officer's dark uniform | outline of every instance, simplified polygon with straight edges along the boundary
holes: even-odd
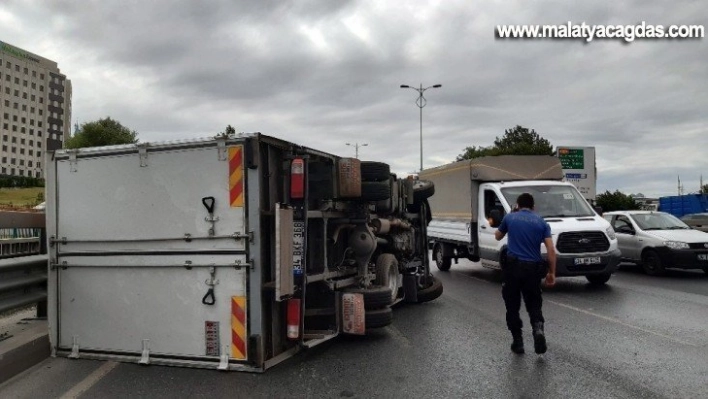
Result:
[[[541,255],[540,248],[546,238],[552,237],[550,227],[544,219],[526,208],[506,215],[498,228],[501,233],[508,234],[507,258],[503,265],[503,277],[502,294],[506,308],[506,323],[514,338],[513,351],[519,353],[523,353],[523,342],[521,338],[521,331],[523,324],[519,314],[522,295],[534,331],[538,328],[543,328],[544,320],[542,310],[541,279],[546,275],[547,265]],[[545,348],[545,337],[543,345]]]

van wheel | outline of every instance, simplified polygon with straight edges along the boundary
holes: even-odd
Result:
[[[601,285],[606,283],[610,279],[611,275],[609,274],[597,274],[595,275],[587,275],[586,278],[590,283],[590,284],[597,285]]]
[[[398,262],[394,255],[386,253],[378,256],[375,266],[376,268],[376,275],[375,284],[390,289],[391,293],[390,303],[394,302],[398,293],[398,277],[399,273],[398,266]]]
[[[646,274],[653,276],[659,276],[665,274],[665,269],[662,263],[661,259],[656,251],[649,249],[642,256],[642,266]]]
[[[436,243],[433,249],[433,256],[435,260],[437,268],[442,271],[449,271],[451,267],[451,258],[443,255],[443,248],[442,244]]]
[[[385,307],[387,308],[372,310],[366,310],[365,315],[365,328],[368,332],[369,329],[378,328],[384,327],[391,324],[393,319],[392,313],[392,309],[389,307]]]

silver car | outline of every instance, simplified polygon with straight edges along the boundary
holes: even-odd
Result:
[[[708,213],[697,213],[685,215],[680,219],[689,226],[693,228],[704,232],[708,232]]]
[[[616,233],[623,260],[640,264],[648,275],[662,275],[666,268],[695,269],[701,269],[708,274],[708,233],[692,229],[673,215],[663,212],[641,211],[616,211],[603,213],[603,217],[610,222]]]

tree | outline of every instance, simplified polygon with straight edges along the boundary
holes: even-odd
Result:
[[[619,210],[635,210],[640,209],[640,205],[629,195],[627,195],[617,190],[613,194],[608,190],[604,193],[597,195],[595,205],[601,207],[603,212],[607,212]]]
[[[223,132],[219,132],[217,135],[217,137],[222,137],[227,138],[231,136],[234,136],[236,132],[234,128],[229,124],[225,129]]]
[[[457,157],[457,161],[485,156],[506,155],[554,155],[553,147],[548,140],[543,138],[534,130],[517,125],[514,128],[505,130],[505,134],[502,138],[496,137],[493,146],[487,147],[478,147],[474,146],[465,148],[464,152]]]
[[[708,194],[708,184],[704,185],[703,185],[699,191],[700,194]]]
[[[65,148],[73,149],[78,148],[138,143],[137,132],[126,127],[107,116],[106,118],[91,122],[83,123],[79,129],[69,138],[65,142]]]

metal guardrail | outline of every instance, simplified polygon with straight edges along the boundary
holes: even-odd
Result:
[[[46,317],[47,301],[47,263],[45,217],[44,213],[10,212],[0,212],[0,314],[32,304],[37,304],[37,317]]]

